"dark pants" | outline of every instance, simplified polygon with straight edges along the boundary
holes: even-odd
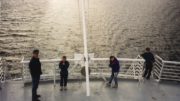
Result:
[[[117,76],[118,76],[118,72],[112,72],[109,82],[109,84],[111,84],[113,79],[114,79],[115,83],[115,85],[118,85],[118,81]]]
[[[36,75],[38,76],[32,76],[32,100],[35,100],[37,96],[37,91],[39,83],[40,77],[40,75]]]
[[[145,64],[145,71],[143,77],[146,77],[148,80],[150,78],[152,70],[153,65],[151,64]]]
[[[68,77],[68,73],[60,73],[60,79],[61,77],[60,84],[61,87],[66,87],[67,85]]]

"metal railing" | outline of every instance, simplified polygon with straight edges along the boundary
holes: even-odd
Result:
[[[5,74],[6,70],[4,63],[5,63],[3,58],[0,58],[0,83],[1,83],[5,82],[6,78],[5,80],[6,74],[6,72]]]
[[[153,79],[154,77],[157,81],[166,80],[180,81],[180,62],[174,61],[166,61],[162,59],[162,58],[156,55],[156,57],[155,55],[156,60],[154,64],[153,73]],[[121,70],[119,75],[118,76],[119,78],[136,79],[140,79],[143,72],[143,69],[144,61],[141,56],[137,56],[135,59],[123,58],[118,58],[118,59],[120,62],[121,66]],[[108,68],[109,63],[109,59],[107,58],[90,58],[89,61],[89,67],[91,71],[90,76],[90,78],[101,78],[105,79],[111,75],[109,66]],[[60,59],[45,59],[41,60],[42,64],[43,75],[41,80],[54,80],[54,83],[56,83],[56,80],[59,80],[59,70],[58,66]],[[82,59],[68,59],[69,63],[70,61],[69,75],[70,73],[69,78],[72,79],[85,79],[84,76],[81,75],[81,70],[83,66],[84,68],[84,59],[80,58]],[[29,70],[28,65],[29,61],[25,61],[23,58],[21,62],[22,64],[22,79],[23,79],[25,83],[30,82],[31,78],[29,72]],[[7,77],[6,74],[6,68],[4,59],[0,58],[0,82],[2,82],[6,81]]]
[[[120,60],[121,69],[120,73],[118,77],[120,78],[137,79],[138,79],[142,72],[144,60],[143,59],[139,59],[140,56],[139,55],[136,59],[122,58],[118,58],[119,62]],[[109,77],[111,73],[109,66],[109,58],[90,58],[89,62],[90,74],[90,78],[94,79],[95,78],[99,78],[106,79],[106,77]],[[56,84],[56,80],[60,79],[59,78],[59,70],[58,66],[60,59],[50,59],[46,60],[41,60],[42,65],[42,69],[43,73],[41,80],[52,80],[54,81],[54,85]],[[84,66],[84,59],[68,59],[69,63],[70,61],[69,74],[69,79],[81,79],[85,77],[81,75],[81,70]],[[31,78],[29,72],[28,65],[29,61],[24,61],[24,58],[21,63],[23,63],[23,79],[25,83],[30,82]]]
[[[155,55],[156,59],[154,67],[154,74],[157,80],[158,81],[165,80],[180,81],[180,62],[174,61],[166,61],[164,60],[160,57],[156,55],[156,57]]]

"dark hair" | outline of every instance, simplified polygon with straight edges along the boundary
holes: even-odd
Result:
[[[146,51],[150,51],[150,48],[148,47],[147,46]]]
[[[115,58],[114,56],[110,56],[110,59]]]
[[[64,59],[66,59],[66,56],[61,57]]]
[[[34,49],[36,50],[33,50],[33,54],[39,54],[39,50],[38,49]]]

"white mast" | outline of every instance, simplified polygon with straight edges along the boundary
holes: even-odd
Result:
[[[81,0],[81,11],[82,15],[81,13],[82,17],[82,23],[83,33],[84,47],[84,52],[85,64],[86,78],[86,95],[89,96],[90,96],[90,92],[89,77],[89,67],[88,56],[87,41],[87,32],[86,25],[85,10],[85,2],[84,1],[86,0]]]

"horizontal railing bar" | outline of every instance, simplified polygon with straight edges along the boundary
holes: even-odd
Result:
[[[167,67],[172,68],[176,68],[180,69],[180,66],[172,65],[164,65],[165,69]]]
[[[168,75],[172,74],[176,74],[179,75],[180,78],[180,72],[174,73],[176,72],[167,71],[169,72],[165,71],[167,72],[163,72],[163,74],[168,74]]]
[[[163,61],[164,63],[175,64],[179,64],[180,66],[180,62],[176,61]]]
[[[116,58],[120,61],[127,61],[140,62],[144,62],[144,59],[136,59],[124,58]],[[96,61],[102,61],[109,60],[109,58],[91,58],[91,60]]]
[[[167,71],[180,71],[180,69],[169,69],[165,68],[162,70]]]
[[[144,62],[144,59],[136,59],[122,58],[118,58],[119,61],[131,61],[136,62],[134,61],[140,62]],[[44,62],[58,62],[62,59],[42,59],[39,61]],[[109,58],[91,58],[92,61],[100,61],[109,60]],[[81,59],[66,59],[69,61],[81,61]],[[29,61],[26,61],[22,60],[21,63],[29,63]]]
[[[39,61],[44,62],[58,62],[62,60],[60,59],[42,59]],[[81,61],[81,59],[66,59],[69,61]],[[30,59],[29,61],[21,61],[21,63],[29,63]]]
[[[180,79],[176,79],[170,78],[160,78],[166,80],[171,80],[180,81]]]
[[[180,76],[170,75],[163,75],[161,76],[169,77],[173,77],[180,78]]]

